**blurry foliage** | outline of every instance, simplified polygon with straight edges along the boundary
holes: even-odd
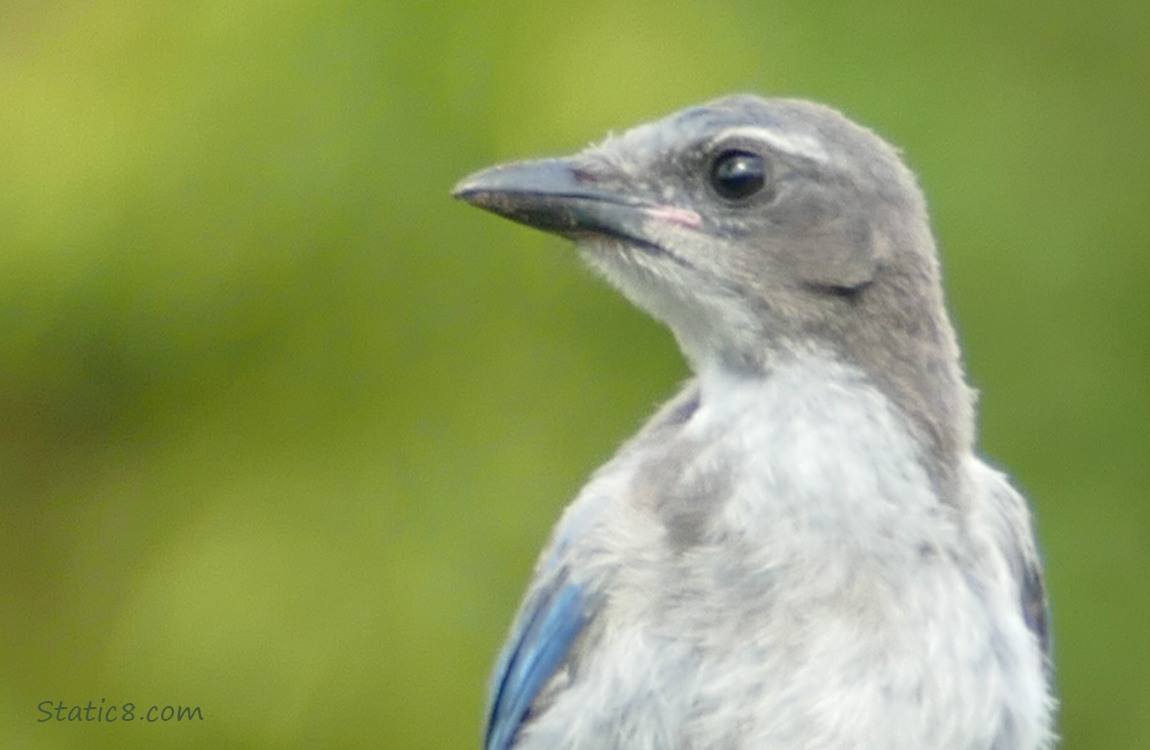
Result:
[[[547,527],[584,478],[686,373],[668,335],[588,276],[563,244],[452,203],[448,188],[467,171],[502,159],[575,149],[607,132],[734,89],[811,97],[837,105],[901,145],[926,186],[945,255],[949,290],[981,401],[984,450],[1010,468],[1035,501],[1048,556],[1067,747],[1141,750],[1150,744],[1150,506],[1150,371],[1149,244],[1150,5],[1130,0],[1090,7],[1068,2],[838,5],[680,2],[544,4],[520,2],[71,2],[5,3],[0,10],[0,664],[0,748],[220,747],[478,747],[486,673]],[[200,706],[205,720],[193,724],[39,722],[38,702],[101,702]]]

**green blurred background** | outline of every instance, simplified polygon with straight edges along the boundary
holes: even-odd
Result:
[[[982,445],[1033,497],[1044,538],[1054,609],[1066,748],[1140,750],[1150,747],[1150,277],[1150,5],[1143,0],[991,3],[631,2],[195,2],[42,0],[0,6],[0,748],[478,748],[486,674],[548,527],[585,478],[687,373],[668,334],[590,276],[565,244],[473,210],[447,197],[456,178],[499,160],[573,150],[605,133],[732,90],[803,96],[836,105],[902,146],[929,194],[972,381],[982,389]],[[203,721],[159,723],[40,722],[39,702],[98,705],[200,706]]]

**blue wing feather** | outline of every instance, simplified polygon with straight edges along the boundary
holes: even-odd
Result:
[[[493,679],[491,700],[485,744],[486,750],[509,750],[539,693],[564,662],[573,643],[587,621],[584,593],[579,586],[568,581],[564,571],[558,571],[554,579],[535,591],[523,611],[512,638],[501,653]]]

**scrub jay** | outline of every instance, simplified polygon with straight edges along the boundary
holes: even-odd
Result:
[[[614,136],[573,156],[496,166],[462,180],[453,195],[507,218],[573,239],[587,262],[637,305],[670,327],[695,377],[593,476],[565,512],[539,562],[492,678],[486,750],[1043,750],[1054,745],[1049,638],[1040,564],[1027,504],[1005,478],[974,455],[974,407],[944,303],[936,251],[921,191],[892,146],[830,108],[807,102],[740,95],[709,102]]]

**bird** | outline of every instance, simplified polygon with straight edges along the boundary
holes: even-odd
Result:
[[[1057,741],[1049,617],[1034,521],[1026,498],[976,451],[974,390],[968,385],[943,292],[939,257],[922,190],[898,151],[874,132],[822,103],[735,93],[611,135],[571,156],[514,162],[477,171],[454,186],[454,197],[519,223],[573,240],[584,261],[630,301],[670,329],[693,375],[592,477],[562,514],[536,566],[490,681],[484,750],[1049,750]]]

